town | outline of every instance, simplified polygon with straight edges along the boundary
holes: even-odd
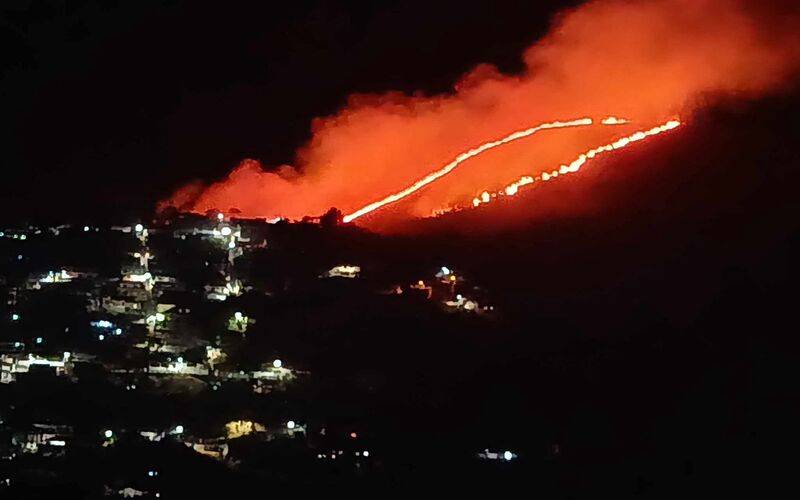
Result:
[[[214,461],[229,471],[259,471],[265,454],[285,465],[297,464],[296,474],[308,474],[306,461],[316,462],[312,467],[355,477],[369,473],[377,464],[392,459],[378,429],[366,418],[351,414],[337,402],[323,400],[343,373],[336,351],[362,352],[346,346],[359,337],[329,339],[341,346],[333,349],[320,342],[362,315],[372,322],[423,320],[448,323],[456,330],[482,330],[494,324],[498,315],[488,292],[449,263],[414,269],[385,268],[361,252],[351,252],[339,243],[331,253],[318,246],[346,229],[319,219],[300,223],[240,219],[220,212],[204,216],[180,215],[121,225],[76,225],[9,227],[0,231],[0,247],[4,253],[0,396],[0,486],[11,491],[36,485],[58,489],[59,481],[74,481],[74,458],[119,466],[82,480],[83,495],[158,498],[169,492],[170,459],[202,467]],[[473,451],[464,453],[463,460],[511,462],[518,456],[512,449],[487,449],[488,443],[476,440]],[[355,374],[359,390],[374,392],[378,384],[392,383],[368,371]],[[390,335],[393,327],[382,324],[370,336]],[[349,240],[374,236],[350,233]]]

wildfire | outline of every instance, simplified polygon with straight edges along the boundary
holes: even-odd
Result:
[[[590,0],[559,14],[550,31],[521,52],[518,71],[507,75],[491,63],[478,64],[453,83],[451,91],[438,93],[386,91],[351,95],[341,110],[313,119],[310,139],[298,149],[290,165],[264,165],[254,158],[241,161],[226,177],[210,183],[199,180],[184,185],[158,205],[201,214],[236,209],[238,216],[296,220],[325,213],[333,206],[342,211],[346,222],[363,222],[373,231],[390,232],[401,227],[404,219],[423,216],[462,199],[467,206],[479,206],[498,197],[516,195],[521,187],[574,171],[591,158],[649,136],[648,131],[588,152],[562,168],[542,173],[526,170],[535,158],[539,165],[559,165],[566,152],[579,152],[614,139],[589,127],[624,126],[626,135],[641,127],[629,124],[627,118],[654,125],[678,115],[687,119],[705,105],[733,97],[755,99],[794,84],[800,69],[800,39],[797,16],[758,2],[739,0]],[[529,145],[521,140],[544,129],[561,129],[561,133]],[[356,219],[393,203],[392,216]],[[594,203],[589,199],[558,210],[577,210]],[[532,213],[520,207],[514,219],[527,219]],[[545,123],[555,118],[572,121]]]
[[[472,200],[473,207],[488,203],[499,195],[514,196],[518,192],[520,187],[539,181],[547,181],[562,175],[578,172],[585,163],[601,154],[624,148],[631,144],[676,128],[682,124],[679,120],[672,120],[648,130],[639,131],[610,143],[584,152],[569,164],[562,164],[559,168],[549,172],[544,172],[537,176],[524,176],[495,193],[491,194],[486,190]],[[627,122],[614,119],[614,123],[625,123]],[[614,117],[610,117],[602,122],[610,121]]]
[[[489,150],[530,136],[542,130],[579,127],[592,125],[594,121],[590,118],[583,118],[567,121],[557,121],[544,123],[524,130],[514,132],[498,140],[485,143],[459,155],[450,163],[431,173],[402,190],[370,204],[344,216],[343,221],[347,223],[387,205],[399,201],[451,172],[464,162]],[[602,125],[618,125],[628,123],[628,121],[611,116],[602,120]],[[488,197],[488,193],[483,193]]]

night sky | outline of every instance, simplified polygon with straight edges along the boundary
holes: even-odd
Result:
[[[331,114],[343,106],[349,93],[394,91],[434,93],[447,92],[459,77],[480,62],[491,62],[507,73],[521,69],[520,53],[546,31],[553,13],[576,2],[476,1],[436,1],[375,2],[364,7],[361,2],[225,2],[141,1],[137,2],[43,1],[8,0],[0,8],[0,39],[5,47],[0,76],[2,95],[2,144],[5,181],[0,192],[6,214],[16,216],[85,217],[101,213],[125,215],[151,209],[155,202],[189,179],[218,180],[243,158],[256,158],[269,165],[292,161],[294,150],[309,139],[312,118]]]

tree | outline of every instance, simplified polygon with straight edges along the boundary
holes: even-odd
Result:
[[[343,215],[341,211],[334,207],[331,207],[325,214],[320,217],[320,225],[325,228],[335,227],[343,222]]]

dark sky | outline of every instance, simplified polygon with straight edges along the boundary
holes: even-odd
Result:
[[[4,178],[0,193],[7,216],[84,216],[88,213],[121,214],[146,209],[177,186],[193,178],[218,179],[245,156],[271,164],[291,161],[294,150],[308,139],[311,118],[336,112],[350,93],[395,90],[432,93],[447,91],[458,77],[479,62],[491,62],[510,72],[520,69],[520,52],[545,32],[552,15],[571,1],[381,1],[365,7],[360,1],[254,2],[5,0],[0,7],[0,43],[4,48],[0,76]]]

